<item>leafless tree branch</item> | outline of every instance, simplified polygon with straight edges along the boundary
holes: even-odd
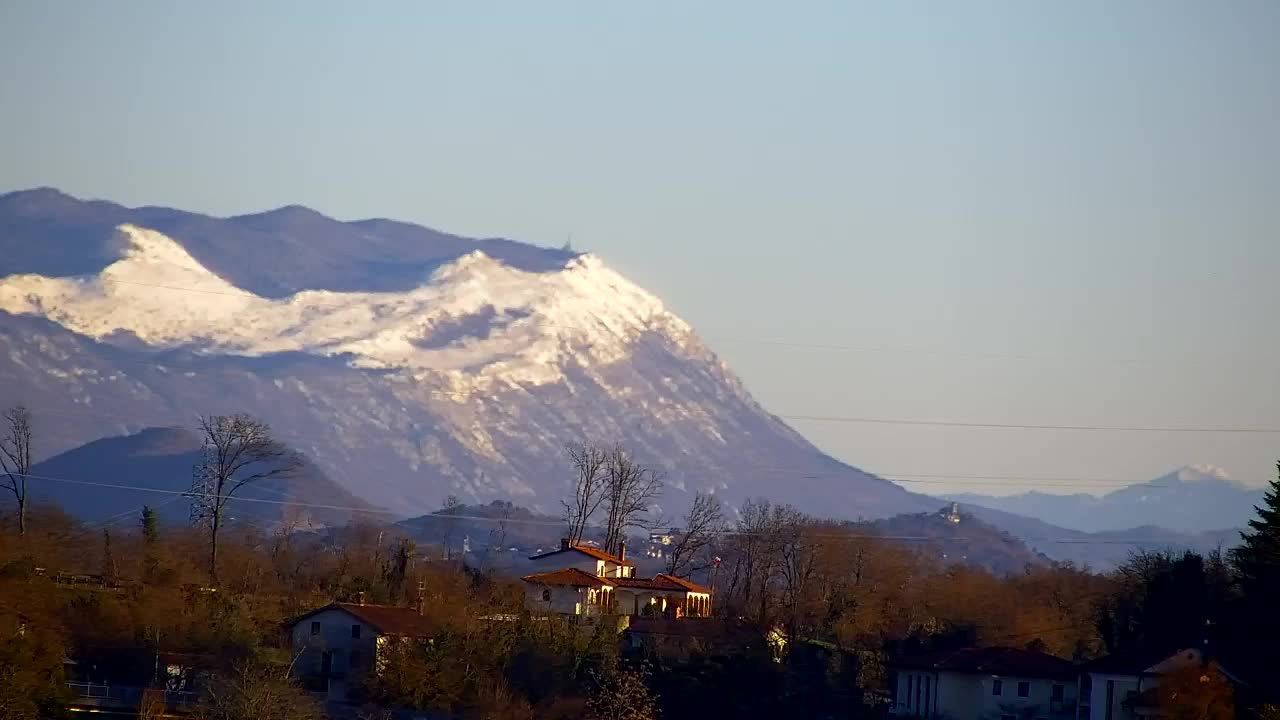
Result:
[[[29,409],[22,405],[15,405],[4,413],[3,420],[5,433],[0,439],[0,468],[5,474],[5,485],[14,495],[17,505],[17,517],[20,537],[26,533],[27,485],[32,466],[33,423]]]

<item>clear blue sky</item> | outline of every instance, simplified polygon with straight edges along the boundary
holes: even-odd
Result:
[[[77,195],[229,214],[300,202],[340,218],[387,215],[465,234],[501,236],[596,251],[691,321],[771,410],[784,413],[1049,423],[1280,426],[1280,80],[1280,4],[1272,0],[1032,3],[605,3],[47,2],[4,0],[0,10],[0,190],[51,184]],[[1273,477],[1280,436],[1081,433],[796,423],[814,441],[842,458],[882,473],[955,473],[1148,479],[1185,462],[1215,463],[1256,484]],[[740,340],[841,344],[893,350],[868,352],[775,347]]]

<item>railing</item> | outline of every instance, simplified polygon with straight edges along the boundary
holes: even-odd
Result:
[[[110,705],[114,707],[139,707],[147,691],[155,692],[158,699],[162,700],[167,707],[181,709],[195,705],[199,696],[194,692],[153,689],[133,686],[126,686],[80,682],[66,682],[67,687],[77,699],[87,704],[100,705]]]

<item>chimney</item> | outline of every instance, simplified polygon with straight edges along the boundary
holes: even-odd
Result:
[[[624,540],[619,543],[619,559],[625,561],[626,559],[626,544]]]
[[[560,545],[560,550],[564,551],[570,549],[570,539],[566,537],[567,538],[561,538]]]

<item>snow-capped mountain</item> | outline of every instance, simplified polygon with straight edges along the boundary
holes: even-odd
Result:
[[[1155,526],[1179,531],[1196,533],[1242,527],[1255,515],[1254,507],[1262,504],[1263,490],[1237,481],[1220,468],[1208,465],[1192,465],[1180,468],[1156,479],[1116,490],[1100,497],[1088,494],[1058,495],[1036,492],[1008,496],[956,495],[949,498],[962,502],[1032,517],[1063,527],[1089,532],[1118,530],[1140,526]]]
[[[496,239],[472,240],[388,220],[341,222],[302,207],[223,219],[162,208],[127,208],[101,201],[85,202],[48,189],[0,195],[0,403],[26,402],[35,412],[44,457],[100,437],[155,426],[190,426],[198,413],[250,412],[272,423],[285,441],[306,453],[336,483],[360,499],[412,515],[432,510],[450,493],[472,502],[505,499],[554,513],[569,483],[563,446],[572,441],[621,442],[643,461],[666,470],[669,488],[662,505],[674,514],[696,490],[715,490],[732,503],[761,494],[825,516],[874,517],[929,510],[937,503],[827,457],[755,402],[727,367],[659,299],[628,281],[597,257]]]

